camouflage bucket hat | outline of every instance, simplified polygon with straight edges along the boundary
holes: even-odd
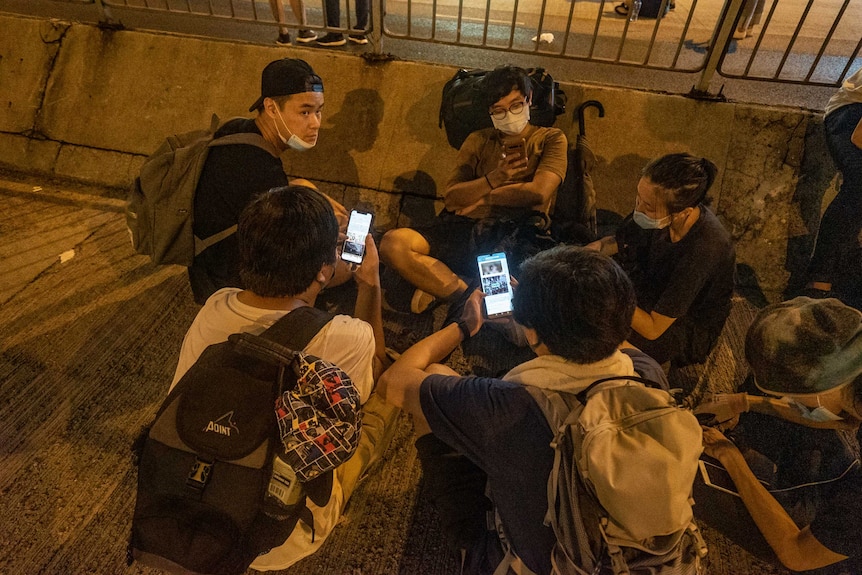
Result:
[[[801,395],[822,393],[849,384],[862,373],[862,312],[845,305],[836,299],[813,299],[805,297],[798,298],[765,307],[754,320],[747,333],[745,347],[746,357],[754,372],[756,387],[767,393],[779,395]]]

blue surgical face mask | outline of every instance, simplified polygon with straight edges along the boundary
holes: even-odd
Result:
[[[671,215],[665,216],[664,218],[658,219],[651,218],[642,212],[637,210],[633,211],[633,219],[636,224],[643,229],[662,229],[666,227],[671,223],[672,217]]]
[[[817,395],[818,403],[818,407],[813,409],[805,405],[790,397],[784,397],[783,400],[798,411],[802,417],[814,422],[820,422],[839,421],[844,418],[833,413],[828,409],[820,405],[820,399]]]
[[[284,137],[281,133],[276,122],[275,125],[277,133],[282,142],[289,147],[297,151],[307,151],[314,147],[315,144],[306,142],[290,131],[283,119],[280,110],[276,107],[279,118],[287,131],[291,134],[289,139]]]

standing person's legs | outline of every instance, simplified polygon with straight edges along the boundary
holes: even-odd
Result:
[[[286,20],[284,10],[283,0],[269,0],[269,2],[273,16],[279,25],[279,35],[276,43],[284,45],[290,44],[289,29],[286,25]]]
[[[826,291],[830,290],[838,272],[836,264],[846,254],[858,245],[858,236],[862,227],[862,151],[850,141],[850,136],[862,117],[862,103],[843,106],[827,116],[824,122],[830,154],[841,172],[843,181],[839,192],[828,207],[821,220],[815,250],[809,266],[809,279],[811,287]]]
[[[324,0],[324,17],[326,26],[330,28],[340,28],[340,0]],[[336,32],[329,32],[321,38],[316,42],[322,46],[343,46],[346,42],[342,33]]]
[[[758,4],[760,0],[745,0],[738,22],[736,29],[733,35],[733,39],[745,39],[749,34],[749,30],[751,27],[751,23]]]
[[[298,32],[296,40],[301,43],[308,43],[317,39],[317,34],[314,32],[304,27],[307,25],[307,19],[303,0],[290,0],[291,9],[297,21],[301,27]]]
[[[269,0],[270,6],[274,17],[279,24],[279,36],[276,43],[286,45],[290,43],[289,29],[286,24],[283,0]],[[290,0],[291,9],[298,23],[303,27],[307,24],[303,0]],[[304,43],[310,42],[316,39],[317,35],[312,31],[302,28],[297,35],[297,41]]]
[[[365,36],[365,31],[367,30],[370,11],[370,0],[355,0],[355,6],[356,12],[355,17],[355,21],[351,27],[352,31],[348,37],[350,41],[360,45],[369,43]]]

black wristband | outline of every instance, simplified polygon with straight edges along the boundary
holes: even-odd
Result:
[[[462,336],[462,341],[468,340],[471,336],[470,330],[468,326],[466,320],[460,319],[455,322],[461,332]]]

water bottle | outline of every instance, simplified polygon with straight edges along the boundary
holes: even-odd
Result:
[[[630,22],[634,22],[637,21],[638,17],[642,4],[642,0],[631,0],[630,12],[629,19]]]
[[[303,488],[291,466],[279,457],[277,455],[274,460],[272,477],[267,490],[268,497],[279,507],[288,508],[299,502],[303,493]]]

